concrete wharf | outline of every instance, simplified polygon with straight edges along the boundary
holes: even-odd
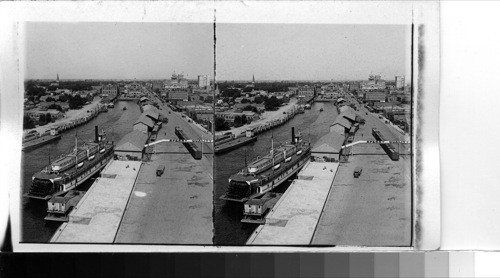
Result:
[[[326,202],[312,241],[312,245],[359,246],[411,246],[412,217],[411,154],[410,144],[395,144],[401,156],[399,161],[392,161],[379,144],[359,144],[352,147],[346,163],[341,163],[331,191]],[[404,135],[392,125],[387,123],[377,114],[371,113],[361,106],[358,114],[365,119],[366,123],[360,126],[353,139],[354,142],[362,140],[375,140],[371,133],[372,128],[377,128],[388,141],[410,141],[408,135]],[[353,178],[353,172],[356,167],[362,167],[362,172],[359,178]]]
[[[171,244],[202,244],[209,245],[213,244],[213,160],[213,143],[205,142],[194,142],[201,151],[203,147],[203,155],[201,160],[195,160],[183,145],[177,141],[172,143],[160,143],[147,148],[152,148],[150,158],[143,162],[121,223],[117,233],[116,243]],[[161,104],[161,109],[169,118],[168,124],[164,124],[158,133],[157,140],[172,138],[176,138],[174,127],[180,126],[190,139],[211,139],[211,134],[207,134],[197,126],[184,120],[181,115],[175,113],[165,105]],[[164,174],[157,176],[155,172],[159,165],[165,166]]]
[[[113,160],[101,171],[101,177],[97,179],[81,200],[75,207],[69,216],[69,221],[61,226],[52,237],[50,242],[63,243],[113,243],[115,239],[118,229],[136,178],[141,168],[141,162],[133,161],[123,161]]]
[[[266,217],[266,223],[258,227],[247,241],[246,245],[309,245],[312,239],[313,235],[324,205],[333,182],[339,163],[331,162],[317,162],[309,161],[300,172],[297,179],[295,180]]]

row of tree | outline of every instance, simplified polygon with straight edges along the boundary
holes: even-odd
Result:
[[[52,117],[50,113],[45,113],[47,114],[40,114],[39,119],[37,123],[27,115],[26,114],[23,118],[23,129],[31,129],[36,127],[36,124],[42,126],[48,123],[52,122]]]

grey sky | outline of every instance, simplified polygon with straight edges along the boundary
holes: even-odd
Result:
[[[296,80],[322,80],[367,79],[370,73],[381,73],[383,78],[393,80],[395,75],[410,75],[409,69],[410,61],[410,41],[411,31],[410,26],[394,25],[327,25],[283,24],[217,24],[217,80],[235,79],[250,80],[254,72],[256,80],[281,80],[285,79]]]
[[[393,80],[394,76],[404,74],[409,76],[410,27],[398,25],[345,25],[269,24],[217,24],[217,80],[251,80],[252,74],[259,80],[325,80],[366,79],[370,73],[381,73],[383,78]],[[202,74],[213,75],[213,24],[135,23],[28,23],[26,27],[26,78],[53,79],[58,72],[62,79],[108,78],[127,79],[133,78],[144,79],[169,78],[173,71],[184,72],[187,77],[193,79]]]
[[[28,23],[26,27],[26,50],[27,78],[54,78],[58,72],[61,78],[75,79],[96,78],[100,79],[113,78],[131,78],[144,79],[169,78],[174,70],[178,73],[183,72],[189,78],[196,79],[197,75],[206,74],[213,76],[213,24],[136,23]]]

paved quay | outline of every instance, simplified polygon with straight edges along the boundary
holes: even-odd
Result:
[[[135,180],[141,167],[141,162],[125,161],[112,160],[101,172],[101,177],[97,179],[78,204],[69,215],[69,222],[63,223],[50,240],[50,242],[63,243],[113,243],[124,211],[132,189]]]
[[[409,145],[401,144],[400,149],[402,154],[399,161],[392,161],[378,144],[359,144],[352,147],[352,154],[347,163],[342,163],[339,168],[331,191],[329,195],[312,241],[312,245],[361,246],[409,246],[411,242],[411,197],[412,193],[411,180],[411,158]],[[372,135],[372,128],[377,128],[387,140],[409,140],[408,136],[403,135],[392,126],[379,119],[378,114],[373,114],[362,108],[358,113],[367,121],[356,133],[354,142],[361,140],[375,140]],[[360,178],[354,178],[353,173],[356,166],[361,166],[363,169]]]
[[[195,160],[180,142],[154,144],[155,152],[151,157],[151,161],[143,163],[118,232],[116,240],[117,243],[172,244],[213,244],[213,168],[212,164],[213,152],[212,143],[203,143],[203,150],[204,154],[201,160]],[[169,108],[162,107],[170,121],[160,129],[157,140],[168,138],[178,138],[174,133],[175,126],[180,126],[191,139],[201,139],[202,135],[207,136],[203,131],[188,123],[176,113],[172,112]],[[159,164],[166,166],[162,176],[156,176],[156,170]],[[199,141],[196,145],[201,148]]]
[[[326,162],[313,162],[309,161],[299,173],[297,178],[290,186],[274,207],[266,217],[266,224],[260,225],[248,240],[246,245],[309,245],[312,238],[326,199],[330,190],[334,178],[337,171],[338,163]]]

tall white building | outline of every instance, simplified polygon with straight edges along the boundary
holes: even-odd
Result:
[[[396,89],[400,89],[404,88],[405,84],[405,76],[395,76],[395,83]]]
[[[201,88],[206,88],[210,86],[210,79],[208,75],[198,75],[198,86]]]

